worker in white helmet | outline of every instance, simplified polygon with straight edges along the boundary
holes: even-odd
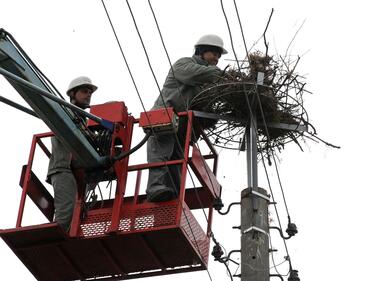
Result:
[[[216,66],[221,56],[228,53],[224,48],[223,40],[219,36],[210,34],[201,37],[195,45],[195,51],[193,57],[185,57],[178,60],[174,63],[167,76],[162,90],[153,107],[152,110],[167,107],[172,107],[179,112],[188,110],[192,99],[196,95],[201,91],[204,84],[214,82],[218,80],[222,74],[222,70]],[[171,166],[154,168],[150,169],[146,193],[148,201],[153,202],[167,201],[177,197],[180,187],[180,164]],[[178,134],[159,134],[155,134],[150,137],[147,144],[147,156],[148,162],[162,162],[177,159],[181,159],[183,154],[181,150],[184,146],[185,135],[187,122],[180,118]]]
[[[54,197],[55,215],[54,219],[65,231],[69,231],[70,226],[73,213],[77,189],[76,181],[71,168],[72,160],[72,155],[62,144],[57,137],[52,137],[51,140],[52,148],[52,152],[49,163],[47,178],[47,182],[52,184],[54,192]],[[88,77],[81,76],[72,80],[66,92],[70,99],[71,103],[83,109],[87,109],[90,105],[92,93],[97,90],[97,86],[94,85]]]

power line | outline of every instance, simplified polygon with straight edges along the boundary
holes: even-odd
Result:
[[[228,20],[225,11],[222,0],[220,0],[224,16],[226,20],[227,25],[231,41],[232,48],[233,50],[238,67],[240,70],[240,66],[233,46],[233,42]],[[241,21],[235,0],[233,0],[236,12],[237,18],[240,26],[241,34],[243,39],[245,50],[248,57],[247,48],[242,27]],[[257,89],[255,93],[258,99],[258,102],[260,106],[261,112],[262,117],[268,138],[269,140],[269,136],[268,129],[266,123],[265,118]],[[289,220],[290,220],[290,216],[288,210],[285,198],[285,196],[281,181],[277,167],[276,170],[279,182],[283,197]],[[265,166],[263,154],[261,154],[262,160],[266,175],[268,183],[273,199],[274,199],[272,189],[268,175],[267,170]],[[267,26],[263,34],[264,40],[265,40],[265,33],[268,27],[273,11],[273,8],[268,22]],[[251,108],[247,98],[246,101],[250,112],[251,120],[253,120],[252,115]],[[275,208],[280,227],[281,229],[281,224],[276,205],[275,204]],[[289,257],[288,249],[286,243],[285,239],[283,238],[284,245],[288,256]],[[273,151],[272,150],[272,155],[276,166],[276,162]],[[268,45],[265,41],[266,47],[268,51]],[[290,266],[291,268],[291,263],[289,259]],[[249,62],[250,64],[250,60],[248,56]],[[246,99],[247,97],[246,93],[245,95]],[[242,77],[242,73],[240,71],[241,75]],[[260,138],[257,136],[258,140]],[[266,54],[267,56],[267,51]]]
[[[161,91],[154,72],[150,62],[148,54],[142,39],[142,37],[140,33],[134,16],[132,10],[128,1],[126,1],[130,12],[139,37],[141,41],[149,66],[151,70],[157,86],[162,99],[164,104],[164,107],[167,108],[162,96]],[[125,61],[129,71],[129,73],[131,73],[130,68],[127,63],[126,60],[125,56],[123,52],[114,28],[112,23],[108,12],[103,1],[103,0],[102,1],[103,5],[106,11],[107,16],[111,24],[112,28],[112,29],[115,34],[116,39],[121,50],[121,52]],[[195,241],[197,250],[200,252],[200,250],[197,242],[193,232],[190,225],[188,217],[186,216],[184,208],[182,208],[183,211],[186,219]],[[143,105],[142,99],[138,90],[137,89],[137,93],[140,100],[142,104],[144,111],[146,111]],[[181,150],[182,150],[181,145],[179,142],[176,132],[174,132],[175,134],[176,140]],[[167,170],[170,177],[171,177],[171,174],[168,167],[167,166]],[[211,280],[213,280],[212,279],[208,270],[207,268],[207,270],[208,274]],[[133,83],[136,88],[136,86],[133,77],[132,76]],[[154,132],[152,131],[153,135],[155,136]],[[173,180],[172,179],[172,184],[174,184]],[[203,257],[201,253],[199,254]],[[170,115],[169,118],[171,119]],[[181,201],[180,204],[182,204]]]
[[[117,43],[128,71],[132,81],[142,107],[144,111],[145,112],[146,112],[146,108],[145,107],[139,91],[134,78],[132,74],[132,72],[125,56],[124,52],[120,43],[116,32],[109,14],[105,4],[104,1],[105,0],[101,0],[102,4],[107,16],[108,20],[110,24]]]

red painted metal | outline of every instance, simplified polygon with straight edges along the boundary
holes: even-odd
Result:
[[[136,204],[140,201],[138,201],[140,186],[141,184],[142,170],[138,170],[137,173],[135,189],[133,204]]]
[[[48,191],[33,172],[34,171],[30,171],[30,180],[26,181],[28,183],[25,187],[27,191],[27,195],[31,198],[34,203],[50,222],[53,220],[54,212],[54,199]],[[20,182],[20,186],[23,187],[26,171],[27,173],[27,165],[23,165]]]
[[[202,155],[200,151],[195,144],[194,146],[193,144],[193,149],[191,162],[191,166],[193,170],[194,171],[203,187],[207,188],[209,193],[214,197],[220,197],[221,187],[217,180],[215,175],[208,166]]]
[[[114,198],[106,200],[83,215],[82,206],[84,200],[85,182],[85,171],[79,170],[75,171],[78,189],[73,218],[69,234],[65,233],[57,224],[52,222],[52,213],[53,199],[47,195],[48,192],[32,171],[32,164],[37,144],[49,158],[50,153],[41,140],[54,134],[48,133],[34,136],[30,153],[28,165],[24,169],[22,181],[23,188],[16,228],[0,231],[2,238],[37,279],[42,281],[79,280],[92,280],[96,278],[103,280],[119,280],[207,269],[209,253],[209,247],[213,209],[213,200],[221,193],[221,187],[215,178],[217,155],[214,150],[208,155],[202,155],[197,147],[191,145],[192,127],[194,117],[192,112],[178,114],[188,119],[183,159],[157,163],[143,163],[129,166],[129,156],[117,162],[113,168],[112,178],[116,180],[117,184]],[[148,202],[145,195],[139,193],[143,170],[165,165],[181,165],[181,182],[179,198],[167,202],[155,203]],[[121,142],[121,151],[130,150],[134,125],[138,120],[127,114],[126,107],[121,103],[110,103],[93,107],[92,112],[101,117],[116,123],[115,130],[112,137],[112,155],[119,152],[113,148]],[[50,221],[48,224],[20,227],[27,194],[32,199]],[[206,232],[198,223],[190,210],[197,208],[209,208],[209,213]],[[189,165],[203,187],[184,189]],[[125,197],[128,173],[137,172],[137,177],[133,196]],[[48,198],[48,208],[44,209],[37,203]],[[214,173],[204,159],[213,158]],[[114,110],[124,110],[120,114]],[[142,116],[139,120],[141,126]]]
[[[120,213],[123,206],[123,199],[125,195],[126,183],[128,174],[127,170],[129,159],[129,157],[127,157],[117,162],[114,164],[114,168],[116,175],[117,181],[116,194],[113,206],[112,213],[112,218],[110,227],[109,232],[115,232],[118,230],[120,219]],[[126,127],[119,127],[117,132],[115,132],[113,138],[114,140],[120,138],[123,144],[122,151],[126,151],[130,150],[133,128],[133,117],[129,116],[127,120]],[[114,148],[114,142],[113,145],[112,155],[115,153]]]
[[[28,194],[28,189],[31,176],[31,170],[34,157],[35,153],[36,143],[36,139],[38,139],[34,136],[33,138],[30,152],[27,166],[22,186],[23,186],[21,198],[20,202],[18,215],[16,225],[16,227],[21,227],[22,220],[24,209],[26,198],[27,192]]]
[[[169,107],[171,108],[160,109],[147,112],[142,112],[140,115],[139,122],[139,126],[144,128],[145,129],[151,128],[156,131],[158,130],[167,129],[172,129],[173,126],[176,125],[177,120],[176,115],[173,109],[174,108]]]
[[[119,123],[123,125],[127,124],[128,115],[127,108],[123,102],[111,102],[103,104],[95,105],[90,106],[90,113],[97,116],[112,122]],[[90,119],[88,121],[88,126],[99,125],[94,121]]]

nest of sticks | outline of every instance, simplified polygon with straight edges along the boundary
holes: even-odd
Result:
[[[258,152],[265,154],[269,157],[273,151],[283,149],[286,143],[294,142],[302,149],[300,138],[306,136],[312,138],[317,135],[315,130],[308,120],[308,115],[303,105],[303,95],[308,92],[305,88],[305,78],[294,71],[300,59],[287,62],[282,58],[275,59],[258,51],[248,54],[247,60],[240,65],[228,69],[218,82],[206,86],[191,102],[190,109],[207,112],[219,115],[221,119],[200,119],[200,125],[215,146],[231,149],[244,149],[245,130],[250,125],[255,125],[252,120],[256,120],[258,139]]]

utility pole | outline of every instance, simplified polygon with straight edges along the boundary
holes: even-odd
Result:
[[[241,281],[270,281],[269,256],[269,227],[268,208],[270,201],[269,195],[265,189],[258,187],[258,180],[257,157],[258,153],[257,146],[257,123],[256,116],[251,116],[246,129],[245,135],[246,141],[247,169],[247,181],[248,187],[241,191]],[[294,131],[307,131],[307,127],[300,124],[268,123],[266,127]],[[257,81],[257,85],[263,85],[264,73],[258,71]],[[288,280],[299,280],[298,275],[293,269]]]
[[[268,209],[269,199],[266,190],[258,187],[257,154],[257,123],[255,118],[252,119],[246,129],[246,142],[248,187],[241,192],[241,277],[241,281],[267,281],[270,279],[269,274],[269,236]]]

